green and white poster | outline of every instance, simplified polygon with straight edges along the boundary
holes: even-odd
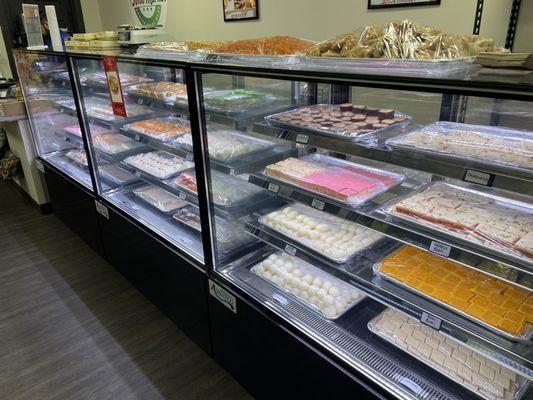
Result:
[[[164,26],[166,21],[167,7],[167,0],[127,0],[131,10],[135,26]]]

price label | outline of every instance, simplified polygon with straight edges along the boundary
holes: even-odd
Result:
[[[463,180],[467,182],[473,183],[486,186],[492,186],[495,176],[495,175],[474,170],[468,169],[465,173]]]
[[[293,256],[295,256],[297,249],[292,246],[288,244],[286,244],[285,248],[285,252]]]
[[[415,395],[419,396],[423,391],[423,390],[420,386],[410,379],[406,377],[404,377],[400,379],[400,383],[407,388],[412,391]]]
[[[276,293],[274,293],[271,297],[279,303],[283,305],[287,305],[288,304],[288,300],[284,297]]]
[[[97,200],[95,200],[95,205],[97,212],[107,219],[109,219],[109,215],[108,208],[100,202]]]
[[[141,136],[138,134],[136,134],[134,139],[136,139],[134,140],[140,142],[141,140]]]
[[[449,245],[434,241],[432,241],[429,248],[429,251],[446,258],[449,257],[451,250],[451,246]]]
[[[36,167],[40,172],[45,173],[45,169],[43,163],[39,160],[35,160],[36,166]]]
[[[193,160],[193,154],[191,153],[187,153],[186,156],[186,160],[190,162],[194,161]]]
[[[182,193],[179,194],[180,199],[184,200],[185,201],[187,197],[186,194]]]
[[[273,183],[269,183],[267,189],[268,190],[272,192],[277,193],[279,192],[279,185],[277,185]]]
[[[140,98],[139,98],[137,102],[138,102],[139,105],[143,105],[144,101],[144,99]]]
[[[442,321],[441,319],[430,314],[426,312],[423,312],[421,316],[420,321],[426,325],[436,330],[439,330],[441,326]]]
[[[296,138],[296,141],[297,143],[306,144],[308,143],[309,137],[306,135],[302,134],[298,134]]]
[[[315,199],[313,199],[311,205],[312,207],[321,211],[323,211],[325,207],[325,203],[322,201]]]
[[[232,167],[229,171],[229,175],[234,176],[236,176],[236,173],[234,169]]]
[[[139,171],[135,171],[135,175],[140,178],[141,177],[141,173]]]
[[[237,313],[236,302],[236,297],[216,283],[209,279],[209,291],[210,295],[217,299],[221,303],[229,309],[236,314]]]

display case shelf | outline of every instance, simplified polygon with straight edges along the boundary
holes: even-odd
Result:
[[[258,133],[272,138],[276,138],[340,153],[369,159],[412,169],[459,180],[476,183],[469,179],[470,173],[479,172],[490,175],[486,178],[488,184],[493,187],[533,196],[533,171],[530,173],[492,164],[465,159],[460,161],[453,161],[448,158],[437,155],[423,155],[413,151],[408,154],[391,150],[385,144],[385,140],[407,131],[415,129],[415,126],[408,126],[389,131],[375,143],[359,143],[341,138],[278,127],[267,122],[256,122],[253,130]]]
[[[533,380],[533,346],[526,341],[514,341],[496,334],[468,319],[448,310],[443,307],[384,280],[374,275],[372,266],[386,255],[395,251],[401,247],[400,243],[390,240],[380,242],[368,249],[351,261],[343,264],[334,263],[315,251],[272,230],[258,222],[256,214],[241,218],[250,233],[271,246],[293,255],[337,277],[346,281],[369,296],[386,305],[397,309],[420,321],[426,313],[439,321],[440,331],[500,362],[529,379]]]

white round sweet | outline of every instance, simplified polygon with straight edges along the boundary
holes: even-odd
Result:
[[[330,295],[335,296],[333,297],[338,297],[340,294],[340,290],[335,286],[331,286],[328,291]]]
[[[330,289],[332,285],[330,281],[324,281],[324,282],[322,286],[322,287],[324,290],[329,291],[329,289]]]
[[[325,295],[323,299],[325,305],[330,306],[334,304],[335,302],[335,301],[334,297],[330,295]]]
[[[327,307],[324,311],[324,313],[327,317],[332,318],[336,316],[337,315],[336,310],[334,307],[330,306],[331,307]]]
[[[313,281],[313,276],[309,274],[305,274],[307,275],[304,275],[302,279],[303,279],[303,281],[307,284],[311,284]]]
[[[318,288],[322,288],[323,284],[323,282],[322,278],[318,277],[315,277],[313,281],[313,285]]]
[[[293,271],[293,275],[294,273],[295,277],[300,277],[298,278],[302,277],[303,273],[300,269],[296,268]]]

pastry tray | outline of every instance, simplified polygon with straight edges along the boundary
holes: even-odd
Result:
[[[356,136],[350,136],[347,131],[330,131],[323,129],[296,125],[285,121],[281,121],[275,118],[281,116],[293,113],[298,110],[309,109],[311,110],[315,108],[327,106],[332,108],[336,105],[324,104],[317,104],[319,105],[308,106],[279,113],[269,115],[265,118],[270,125],[275,125],[280,127],[298,131],[323,135],[354,142],[367,142],[376,140],[380,138],[384,138],[385,134],[399,129],[407,125],[412,121],[412,117],[397,111],[395,111],[395,116],[404,116],[405,119],[383,128],[376,129]]]
[[[533,167],[530,169],[502,161],[484,159],[466,155],[461,155],[442,151],[427,149],[414,145],[401,143],[413,133],[421,131],[428,131],[436,135],[446,135],[452,131],[456,130],[460,131],[475,132],[488,137],[493,137],[504,138],[510,142],[515,142],[520,139],[528,139],[533,142],[533,132],[516,130],[500,127],[473,125],[444,121],[440,121],[428,125],[416,130],[401,134],[386,141],[387,145],[394,150],[402,152],[412,156],[414,152],[424,154],[434,158],[437,157],[446,160],[459,161],[469,160],[486,167],[490,170],[496,166],[507,170],[511,170],[529,174],[533,173]]]
[[[92,140],[94,148],[98,151],[110,157],[121,159],[137,153],[143,151],[141,150],[146,150],[146,146],[127,137],[119,134],[111,133],[106,134],[109,135],[114,135],[121,138],[121,140],[125,140],[124,144],[125,143],[129,143],[127,144],[132,147],[116,152],[109,152],[98,144],[94,137],[98,137],[98,135],[94,135]]]
[[[129,132],[133,133],[134,135],[138,135],[149,139],[165,143],[172,141],[188,133],[186,132],[177,134],[173,136],[163,138],[163,139],[149,132],[143,132],[136,129],[131,125],[134,123],[130,123],[123,126],[122,129]],[[163,122],[172,122],[185,125],[190,123],[187,119],[168,116],[169,117],[154,118],[146,119],[149,120],[155,120]],[[134,121],[137,122],[143,122],[142,121]]]
[[[176,158],[180,160],[183,160],[183,164],[180,168],[165,175],[159,176],[154,175],[149,172],[144,170],[140,167],[135,166],[130,164],[124,159],[121,163],[127,167],[136,170],[136,175],[143,174],[150,177],[160,180],[164,180],[177,175],[187,170],[194,168],[194,164],[179,157],[174,155],[172,155],[163,151],[155,151],[158,155],[162,155],[163,157],[172,158]],[[146,153],[137,153],[140,154],[148,154]]]
[[[70,161],[75,163],[77,165],[87,169],[89,167],[88,165],[87,158],[85,158],[85,163],[76,158],[69,155],[71,151],[78,151],[80,152],[84,150],[72,150],[66,153],[65,152],[65,157]]]
[[[189,205],[187,202],[182,200],[170,193],[165,191],[162,189],[155,186],[149,185],[145,185],[147,186],[142,186],[135,189],[131,192],[137,197],[153,208],[162,213],[169,215],[169,216],[173,214],[177,211]],[[151,198],[140,191],[147,188],[153,188],[157,190],[161,190],[163,192],[176,200],[177,204],[174,208],[167,210],[162,208],[158,205],[157,201],[155,201]]]
[[[394,219],[414,227],[423,229],[440,234],[448,235],[452,237],[461,239],[478,247],[484,249],[490,246],[490,251],[505,256],[512,256],[530,263],[533,263],[532,259],[514,249],[508,249],[502,244],[498,244],[493,240],[481,236],[476,240],[468,238],[470,231],[447,228],[443,225],[435,223],[405,214],[399,213],[394,211],[395,206],[400,202],[424,191],[435,185],[442,185],[454,188],[462,191],[493,200],[496,205],[507,207],[510,210],[519,210],[527,214],[533,214],[533,206],[526,203],[525,196],[513,195],[517,200],[513,200],[502,196],[498,193],[494,194],[487,193],[483,191],[475,185],[471,184],[460,186],[440,181],[435,181],[414,190],[405,196],[399,196],[384,204],[380,209],[386,214]]]
[[[273,106],[280,99],[277,97],[268,93],[262,93],[265,95],[262,99],[247,105],[232,105],[222,106],[210,104],[208,95],[213,95],[220,93],[226,92],[229,94],[235,90],[216,90],[204,94],[204,107],[206,111],[225,115],[230,116],[240,116],[249,112]]]
[[[382,339],[408,354],[412,357],[433,369],[459,385],[469,390],[476,395],[488,400],[493,400],[495,399],[504,400],[506,397],[487,396],[476,390],[474,385],[469,382],[467,386],[462,382],[460,377],[455,377],[451,374],[447,373],[444,368],[439,368],[439,365],[432,360],[414,353],[408,345],[402,346],[396,338],[389,333],[381,330],[376,327],[377,323],[389,309],[387,309],[368,322],[368,330],[377,336]],[[531,383],[523,377],[517,374],[517,386],[511,398],[509,399],[519,400],[529,387]],[[412,320],[423,329],[431,329],[419,322]],[[447,336],[439,332],[443,336],[445,340],[448,340]],[[495,363],[502,368],[501,364]],[[463,345],[460,347],[467,347]]]
[[[265,167],[264,174],[270,180],[278,182],[284,185],[289,185],[297,189],[306,191],[320,197],[326,198],[330,202],[342,205],[342,207],[354,209],[363,205],[374,198],[399,185],[407,178],[403,175],[383,170],[339,159],[329,156],[315,153],[311,153],[297,159],[312,163],[318,166],[323,166],[328,168],[337,167],[348,166],[390,177],[395,179],[395,183],[388,186],[384,186],[379,190],[370,194],[366,197],[357,201],[351,202],[342,200],[321,192],[316,191],[294,182],[288,181],[283,178],[269,175]]]
[[[306,216],[311,216],[320,221],[324,224],[332,226],[332,233],[340,222],[331,221],[332,217],[354,225],[354,228],[363,232],[374,233],[373,231],[352,222],[346,221],[310,207],[303,205],[300,203],[292,203],[278,210],[273,211],[258,218],[258,222],[268,229],[282,235],[299,244],[306,247],[311,251],[336,263],[343,264],[356,258],[371,247],[375,246],[379,243],[386,239],[384,235],[375,234],[380,236],[360,249],[342,258],[337,258],[320,251],[314,247],[312,242],[313,241],[290,236],[290,232],[281,230],[275,227],[266,220],[268,215],[272,214],[274,212],[281,212],[289,207]]]
[[[211,174],[212,186],[214,180],[220,180],[225,183],[225,186],[234,186],[249,192],[246,196],[230,203],[224,204],[214,199],[213,202],[217,207],[226,212],[231,213],[239,210],[243,208],[247,208],[254,204],[272,197],[273,194],[252,184],[247,181],[212,170]],[[184,186],[174,183],[174,180],[178,178],[179,176],[165,182],[168,186],[187,193],[197,200],[198,197],[197,192],[190,189]]]
[[[374,273],[383,279],[393,283],[398,286],[428,300],[438,304],[443,307],[470,320],[471,320],[484,327],[491,330],[499,335],[515,341],[530,341],[533,336],[533,328],[527,333],[521,336],[517,336],[502,330],[479,319],[467,313],[431,296],[392,277],[381,271],[382,264],[379,262],[373,265]],[[398,251],[388,254],[387,257],[391,256]]]
[[[298,301],[319,314],[323,317],[329,320],[336,320],[342,316],[367,297],[350,285],[336,277],[327,273],[316,267],[295,257],[281,251],[275,253],[263,254],[258,263],[256,259],[254,259],[254,265],[248,267],[250,271],[279,289],[295,298]],[[263,262],[274,254],[279,257],[281,255],[291,257],[297,268],[301,270],[302,274],[302,282],[304,276],[308,274],[315,278],[319,278],[323,281],[329,281],[332,285],[340,289],[345,295],[349,292],[353,292],[352,296],[358,295],[357,297],[352,304],[347,305],[342,312],[335,316],[329,316],[313,304],[275,282],[261,275],[259,268]]]
[[[138,182],[138,178],[136,176],[114,164],[108,164],[99,168],[100,176],[109,181],[117,185],[123,186]],[[119,179],[111,173],[105,170],[103,167],[115,168],[120,170],[129,175],[131,175],[131,178],[127,180],[121,180]]]
[[[166,104],[171,105],[176,101],[177,97],[183,94],[187,95],[187,91],[171,96],[163,97],[153,96],[137,91],[139,86],[148,82],[139,83],[128,87],[126,93],[128,95],[132,95],[139,98],[143,98],[148,99],[154,101],[160,101]],[[181,85],[185,86],[184,84],[176,83],[176,85]],[[169,83],[173,83],[175,82],[167,82]]]

